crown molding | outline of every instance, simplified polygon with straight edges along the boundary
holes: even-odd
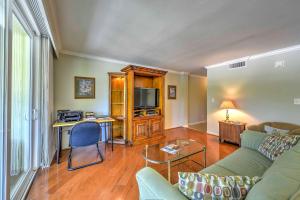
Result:
[[[232,64],[238,62],[244,61],[253,60],[257,59],[271,56],[276,55],[278,55],[294,51],[300,50],[300,45],[294,45],[296,46],[292,46],[275,50],[269,51],[264,53],[258,54],[253,55],[240,58],[227,61],[224,62],[211,65],[205,66],[206,69],[210,69],[224,66]]]
[[[181,72],[164,68],[147,65],[136,63],[129,62],[121,60],[114,59],[110,58],[97,56],[83,53],[66,50],[60,50],[59,53],[65,55],[69,55],[83,58],[95,60],[106,62],[114,63],[124,65],[130,65],[141,66],[156,69],[166,71],[168,71],[168,73],[181,74],[179,75],[188,74],[187,72]]]

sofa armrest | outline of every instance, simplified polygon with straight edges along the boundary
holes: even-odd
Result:
[[[241,135],[241,146],[244,147],[249,148],[254,150],[258,150],[258,149],[260,145],[264,140],[267,136],[267,134],[262,132],[260,132],[249,130],[245,130]]]
[[[247,129],[252,131],[263,132],[264,130],[262,126],[260,125],[251,125],[247,127]]]
[[[175,187],[171,184],[162,176],[157,172],[151,168],[147,167],[142,169],[136,174],[136,178],[138,183],[140,196],[140,200],[152,199],[169,200],[167,199],[178,200],[186,200],[187,198]]]

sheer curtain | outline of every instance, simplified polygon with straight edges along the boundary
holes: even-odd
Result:
[[[42,94],[42,98],[41,103],[42,101],[41,118],[42,148],[41,163],[41,167],[44,168],[49,167],[54,156],[55,152],[55,144],[53,131],[52,127],[53,115],[53,57],[51,44],[49,38],[44,36],[42,39]]]
[[[11,128],[11,168],[10,172],[11,176],[16,176],[27,170],[29,167],[30,154],[29,150],[31,137],[30,136],[30,113],[29,115],[31,109],[30,104],[30,78],[31,62],[30,57],[31,51],[30,42],[30,38],[18,20],[14,15],[13,17],[12,40],[12,88],[12,98],[11,105],[12,109]]]

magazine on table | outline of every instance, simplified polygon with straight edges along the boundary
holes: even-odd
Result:
[[[161,149],[161,150],[171,154],[175,154],[180,150],[179,145],[174,144],[170,144],[162,148]]]

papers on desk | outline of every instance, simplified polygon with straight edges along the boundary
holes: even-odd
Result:
[[[175,154],[180,150],[178,145],[174,144],[170,144],[162,148],[161,149],[161,150],[171,154]]]
[[[91,121],[96,120],[96,117],[87,117],[89,118],[85,118],[82,120],[87,121]]]

